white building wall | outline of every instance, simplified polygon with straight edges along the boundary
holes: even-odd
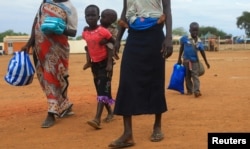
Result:
[[[85,40],[70,40],[68,41],[70,45],[70,53],[86,53],[84,49],[84,46],[86,46],[86,44]],[[4,39],[4,41],[8,40],[15,41],[28,41],[29,37],[30,36],[6,36]],[[0,44],[3,48],[4,50],[4,43],[0,43]]]
[[[70,48],[70,53],[86,53],[84,49],[84,48],[86,45],[86,44],[85,40],[69,40]]]

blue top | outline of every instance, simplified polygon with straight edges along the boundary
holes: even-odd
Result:
[[[190,60],[192,62],[196,62],[198,61],[197,52],[199,52],[195,50],[204,50],[204,46],[200,39],[198,38],[197,42],[195,43],[193,39],[192,38],[187,36],[188,35],[185,35],[181,37],[180,42],[184,46],[183,55],[184,60]],[[197,48],[195,49],[194,50],[194,45]]]

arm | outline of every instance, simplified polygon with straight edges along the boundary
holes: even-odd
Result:
[[[75,7],[70,7],[71,11],[71,14],[69,15],[67,15],[67,19],[66,23],[67,21],[67,26],[63,33],[64,35],[72,37],[75,37],[77,32],[78,18],[78,16],[77,11]]]
[[[31,33],[31,35],[27,43],[26,44],[26,45],[21,48],[21,51],[24,51],[28,53],[30,48],[34,46],[35,44],[35,26],[37,22],[37,16],[36,16],[33,22]]]
[[[115,50],[117,54],[119,51],[122,37],[126,29],[126,28],[118,26],[118,30],[117,37],[115,41],[114,48],[114,52]],[[126,20],[127,3],[127,0],[123,0],[123,9],[121,15],[121,20]]]
[[[173,52],[172,37],[172,21],[171,4],[171,0],[162,0],[163,10],[163,12],[166,17],[165,23],[166,35],[165,39],[162,46],[162,51],[161,51],[163,55],[164,58],[167,58],[171,56]]]
[[[99,43],[100,45],[104,45],[108,43],[110,43],[114,44],[115,42],[114,38],[111,37],[110,39],[102,39]]]
[[[178,61],[177,62],[180,66],[182,64],[182,60],[181,59],[184,49],[184,44],[181,44],[179,52]]]
[[[210,68],[210,65],[207,60],[206,55],[204,50],[200,50],[200,52],[205,62],[208,69]]]
[[[69,29],[65,29],[63,33],[64,35],[68,36],[75,37],[77,32],[76,30]]]

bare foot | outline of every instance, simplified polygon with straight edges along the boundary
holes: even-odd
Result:
[[[53,113],[48,113],[48,114],[45,120],[42,124],[41,127],[44,128],[48,128],[54,125],[55,121],[55,117]]]

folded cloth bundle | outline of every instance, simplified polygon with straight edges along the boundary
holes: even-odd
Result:
[[[47,16],[44,20],[44,21],[41,26],[41,29],[43,33],[48,34],[53,33],[58,34],[62,34],[66,27],[66,24],[64,20],[62,19],[57,17],[53,17]]]
[[[23,86],[31,84],[33,80],[33,78],[35,71],[29,57],[29,54],[23,51],[19,52],[15,52],[13,56],[10,60],[8,65],[8,69],[6,74],[4,78],[7,83],[14,86]]]

